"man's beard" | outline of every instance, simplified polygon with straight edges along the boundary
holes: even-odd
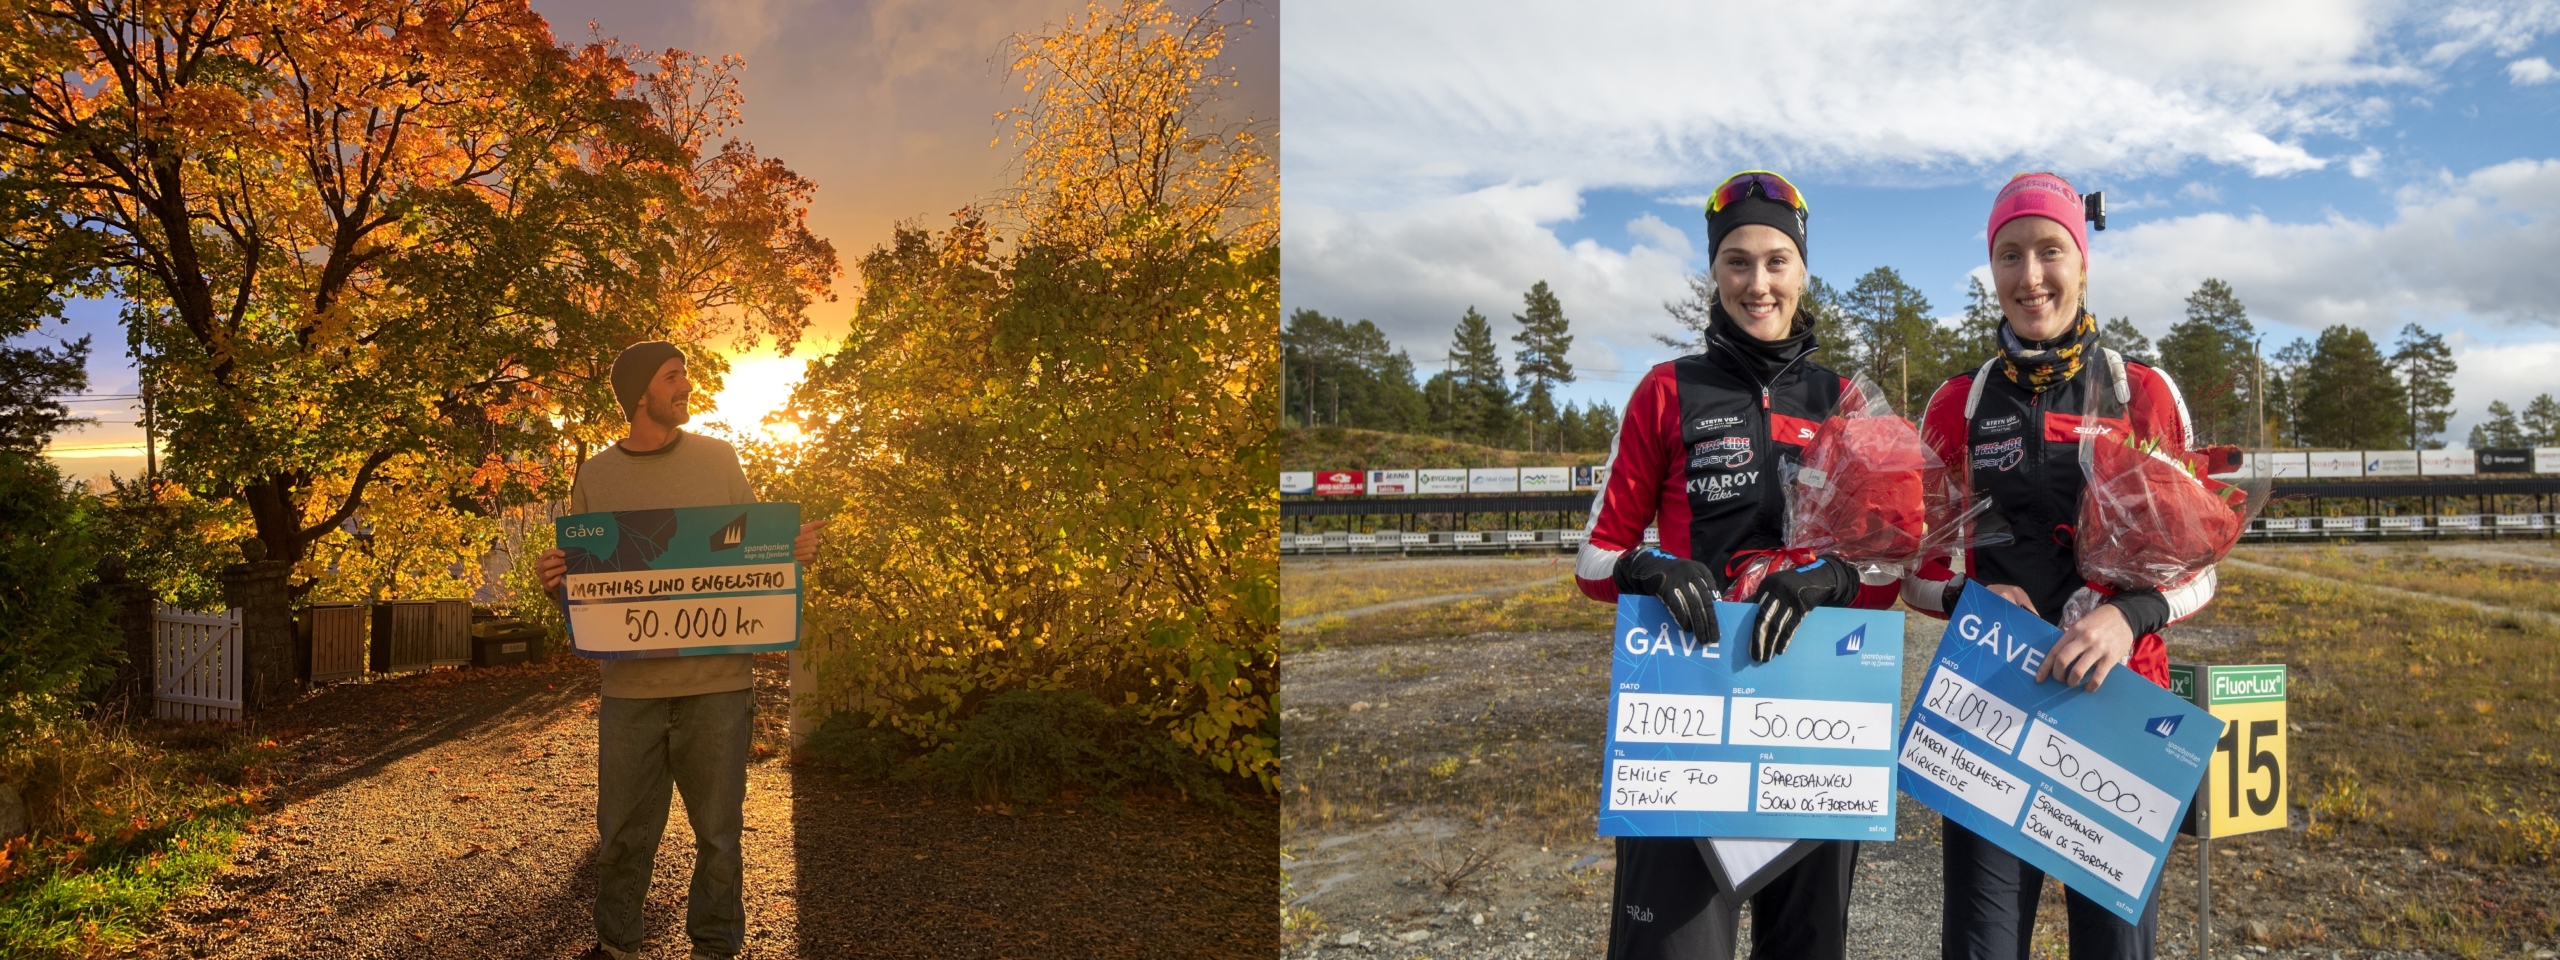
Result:
[[[665,428],[672,429],[680,427],[689,422],[690,417],[686,402],[682,400],[677,400],[671,403],[663,405],[654,401],[644,403],[645,414],[653,421]]]

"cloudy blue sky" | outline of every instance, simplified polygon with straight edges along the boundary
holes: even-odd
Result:
[[[2207,276],[2231,282],[2272,349],[2333,324],[2355,324],[2384,342],[2410,321],[2447,333],[2461,365],[2451,440],[2458,443],[2488,402],[2560,391],[2560,0],[2476,3],[2152,3],[1816,2],[1797,4],[1616,4],[1597,17],[1581,4],[1293,2],[1282,32],[1284,307],[1376,321],[1428,376],[1444,357],[1455,318],[1474,304],[1507,336],[1525,288],[1549,280],[1581,333],[1571,358],[1585,375],[1565,396],[1621,403],[1639,371],[1671,354],[1647,335],[1672,329],[1660,303],[1683,294],[1683,273],[1703,266],[1702,194],[1731,171],[1762,166],[1786,172],[1811,198],[1811,268],[1843,288],[1876,265],[1894,266],[1947,317],[1962,310],[1968,273],[1982,269],[1983,222],[1993,190],[2015,171],[2046,168],[2110,197],[2110,229],[2093,236],[2092,310],[2160,335],[2182,316],[2182,298]]]

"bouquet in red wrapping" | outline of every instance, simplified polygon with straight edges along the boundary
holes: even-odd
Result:
[[[2137,418],[2129,408],[2134,398],[2124,370],[2111,360],[2094,371],[2080,432],[2080,462],[2087,480],[2072,541],[2080,573],[2091,583],[2113,590],[2169,588],[2186,582],[2227,555],[2271,492],[2266,470],[2244,470],[2243,447],[2265,448],[2262,390],[2251,366],[2227,383],[2190,386],[2242,400],[2242,413],[2185,427],[2183,410]],[[2151,399],[2153,404],[2179,402],[2171,395]],[[2147,419],[2154,425],[2142,430],[2139,419]]]
[[[2133,438],[2122,428],[2083,441],[2083,468],[2087,475],[2073,547],[2083,577],[2121,590],[2175,586],[2226,556],[2246,527],[2251,499],[2242,487],[2216,480],[2207,472],[2214,461],[2228,459],[2223,449],[2209,448],[2189,454],[2172,441]]]
[[[1861,376],[1843,393],[1841,409],[1820,425],[1786,486],[1787,511],[1783,549],[1738,552],[1726,572],[1733,580],[1728,599],[1750,599],[1766,574],[1804,564],[1819,556],[1837,556],[1866,574],[1898,578],[1960,528],[1971,513],[1944,506],[1956,494],[1947,468],[1910,422],[1895,414],[1873,383]]]

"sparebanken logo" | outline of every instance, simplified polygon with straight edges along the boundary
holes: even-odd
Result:
[[[1835,656],[1845,656],[1859,653],[1862,649],[1864,637],[1864,626],[1862,624],[1839,640],[1836,645]]]
[[[745,524],[747,517],[743,512],[737,518],[712,533],[709,539],[709,549],[714,552],[737,548],[742,544]]]
[[[2173,735],[2183,718],[2175,715],[2150,718],[2145,726],[2148,731],[2156,736],[2166,739]]]

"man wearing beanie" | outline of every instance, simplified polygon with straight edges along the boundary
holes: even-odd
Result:
[[[1804,611],[1815,606],[1887,607],[1895,599],[1895,584],[1867,585],[1844,563],[1829,557],[1766,577],[1755,595],[1725,599],[1762,601],[1747,637],[1720,637],[1713,607],[1736,554],[1783,546],[1783,463],[1798,462],[1817,425],[1837,408],[1847,382],[1809,358],[1818,346],[1809,316],[1798,308],[1809,279],[1805,266],[1807,207],[1793,186],[1775,173],[1746,170],[1719,185],[1706,208],[1709,273],[1717,286],[1702,353],[1657,365],[1635,387],[1612,445],[1607,483],[1596,496],[1576,566],[1577,585],[1594,600],[1611,603],[1629,593],[1659,598],[1684,630],[1737,656],[1764,662],[1784,655]],[[1667,837],[1619,837],[1608,952],[1611,960],[1728,960],[1736,955],[1741,904],[1750,900],[1754,919],[1751,957],[1837,960],[1846,956],[1848,906],[1858,850],[1856,841],[1803,841]],[[1658,527],[1658,546],[1645,545],[1646,527]]]
[[[625,960],[638,954],[646,938],[641,915],[657,848],[668,817],[671,787],[683,793],[696,852],[685,924],[693,958],[734,958],[743,947],[744,926],[740,835],[754,712],[752,654],[602,660],[598,753],[599,889],[594,915],[599,942],[581,960]],[[570,513],[664,509],[754,502],[755,496],[732,447],[719,439],[684,433],[690,389],[682,353],[671,342],[649,341],[627,347],[612,366],[612,385],[629,422],[629,436],[582,463],[570,495]],[[545,589],[556,597],[568,565],[563,550],[545,552],[538,565]],[[820,522],[803,524],[795,543],[795,560],[812,563]]]

